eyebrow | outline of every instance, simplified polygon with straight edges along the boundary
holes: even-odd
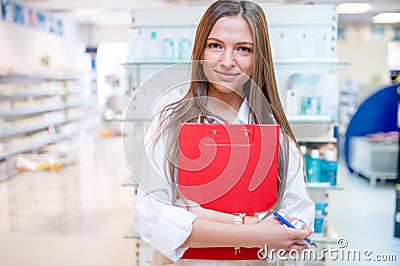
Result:
[[[253,46],[255,45],[251,42],[244,41],[242,42],[234,43],[237,45],[249,45]],[[223,41],[218,39],[218,38],[211,37],[207,39],[207,41],[211,40],[219,42],[224,43]]]

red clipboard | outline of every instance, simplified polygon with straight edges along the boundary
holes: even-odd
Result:
[[[276,203],[278,167],[279,132],[279,125],[206,124],[182,123],[180,127],[178,161],[178,185],[180,190],[185,197],[198,203],[205,208],[227,213],[245,213],[249,215],[270,209]],[[235,254],[234,247],[218,247],[214,248],[189,248],[184,254],[182,258],[189,259],[234,260],[252,260],[259,259],[257,255],[258,248],[241,248],[240,253]]]

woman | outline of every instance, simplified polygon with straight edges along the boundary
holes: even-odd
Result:
[[[192,56],[192,80],[187,93],[182,100],[166,106],[151,126],[147,138],[147,149],[155,164],[166,178],[171,181],[171,189],[164,191],[171,204],[155,199],[154,195],[139,189],[136,207],[136,213],[138,220],[137,228],[143,240],[147,242],[157,251],[152,263],[161,265],[174,262],[185,264],[214,265],[216,261],[180,259],[188,247],[256,247],[263,248],[266,244],[270,248],[292,250],[301,250],[309,247],[298,242],[311,234],[314,216],[314,205],[308,195],[304,181],[304,165],[300,150],[283,110],[277,90],[265,15],[259,5],[248,1],[222,0],[214,3],[207,9],[200,22],[197,29]],[[281,127],[278,175],[279,182],[277,199],[274,209],[279,209],[304,223],[303,229],[288,228],[274,218],[257,216],[246,216],[240,226],[233,223],[233,215],[193,206],[181,196],[175,184],[177,180],[177,150],[179,124],[183,122],[221,123],[264,124],[278,123]],[[231,264],[249,263],[242,261],[230,261]],[[166,146],[161,148],[160,142]]]

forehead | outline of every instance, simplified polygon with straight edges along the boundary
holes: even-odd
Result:
[[[217,38],[223,40],[241,42],[253,42],[253,35],[249,25],[247,21],[241,16],[227,16],[221,18],[217,20],[212,29],[209,35],[209,38]]]

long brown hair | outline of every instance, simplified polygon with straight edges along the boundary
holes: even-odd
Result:
[[[195,117],[208,115],[218,117],[218,115],[212,113],[206,108],[204,100],[207,96],[207,90],[209,83],[206,78],[200,61],[203,55],[208,37],[217,20],[227,16],[240,16],[246,20],[253,34],[255,64],[250,79],[244,86],[244,93],[248,103],[251,108],[250,123],[264,124],[277,123],[281,126],[278,175],[279,180],[277,201],[273,208],[277,208],[280,204],[284,193],[288,170],[289,148],[289,138],[299,147],[282,107],[276,83],[266,17],[261,7],[255,2],[235,0],[220,0],[215,2],[206,10],[199,23],[196,33],[192,55],[192,76],[188,92],[182,99],[166,106],[161,113],[161,131],[155,140],[160,140],[162,134],[167,133],[166,158],[164,162],[164,169],[171,179],[173,185],[174,199],[180,194],[176,186],[177,176],[176,164],[178,152],[178,133],[180,123],[190,121]]]

